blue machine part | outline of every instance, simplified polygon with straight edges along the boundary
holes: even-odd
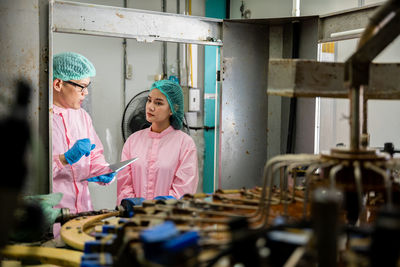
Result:
[[[102,232],[103,233],[107,234],[110,233],[115,233],[116,231],[116,226],[114,225],[103,225]]]
[[[173,222],[169,221],[164,222],[166,223],[161,224],[149,229],[143,230],[140,234],[140,238],[143,243],[157,243],[166,241],[175,236],[178,234],[178,230]]]
[[[96,232],[93,234],[96,240],[99,240],[107,236],[109,234],[107,233],[102,233]]]
[[[105,250],[108,247],[112,246],[114,241],[116,237],[116,235],[113,235],[113,237],[108,239],[109,240],[104,241],[104,238],[102,239],[91,241],[89,241],[85,242],[84,249],[84,253],[86,254],[90,254]]]
[[[123,224],[129,222],[129,219],[125,218],[121,218],[118,220],[118,224]]]
[[[165,261],[166,257],[163,252],[163,244],[167,241],[179,234],[178,230],[173,222],[167,221],[164,223],[156,226],[147,230],[143,230],[140,234],[140,240],[142,241],[142,245],[146,259],[153,262],[161,263]]]
[[[173,199],[177,199],[175,197],[171,196],[157,196],[153,199],[156,200],[164,200]]]
[[[124,210],[125,210],[122,216],[130,218],[133,217],[134,213],[133,207],[142,205],[143,201],[145,201],[145,199],[143,198],[126,198],[121,201],[121,206],[123,206]]]
[[[93,253],[89,254],[84,254],[81,259],[81,267],[111,267],[113,263],[111,254],[109,253]]]
[[[177,260],[185,260],[186,254],[185,255],[186,249],[197,250],[199,249],[198,243],[199,237],[198,232],[192,231],[180,234],[174,223],[170,221],[164,223],[147,230],[142,231],[140,236],[146,259],[163,265],[169,265],[174,266]]]
[[[164,243],[163,248],[168,251],[171,252],[175,253],[183,250],[189,247],[196,246],[198,245],[198,241],[200,237],[197,231],[189,231],[170,240]]]
[[[122,205],[122,202],[126,201],[130,203],[133,206],[138,206],[142,205],[143,201],[145,201],[145,198],[126,198],[122,200],[121,203]]]

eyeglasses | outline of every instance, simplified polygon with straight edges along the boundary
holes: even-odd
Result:
[[[70,81],[64,81],[64,82],[78,87],[81,88],[80,93],[83,93],[85,90],[88,91],[88,87],[92,84],[91,83],[90,81],[89,84],[86,86],[81,85],[77,83]]]

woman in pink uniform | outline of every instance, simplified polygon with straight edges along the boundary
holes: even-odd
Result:
[[[141,197],[147,199],[152,199],[157,196],[171,196],[179,198],[187,193],[192,194],[196,192],[198,181],[198,165],[196,147],[193,139],[181,130],[183,121],[183,94],[182,89],[177,83],[167,80],[162,80],[154,83],[151,88],[146,105],[146,120],[151,123],[151,127],[134,133],[128,138],[124,145],[121,158],[122,161],[136,157],[140,158],[134,164],[130,165],[118,174],[117,197],[118,204],[125,198]]]
[[[90,83],[90,78],[96,74],[93,64],[86,58],[76,53],[67,52],[58,54],[53,57],[53,103],[52,150],[53,192],[59,192],[63,193],[63,197],[57,208],[69,208],[71,213],[77,213],[91,210],[93,209],[87,182],[97,182],[104,185],[111,182],[116,174],[96,176],[102,173],[109,171],[108,165],[103,155],[103,147],[101,142],[96,133],[89,115],[85,110],[80,107],[88,92],[88,87]],[[58,232],[55,227],[54,234],[57,236]],[[83,180],[89,178],[89,180]]]

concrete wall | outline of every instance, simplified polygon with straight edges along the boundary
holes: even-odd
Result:
[[[122,117],[125,106],[136,94],[148,89],[154,81],[154,76],[162,73],[162,43],[158,42],[150,43],[140,43],[135,40],[127,40],[127,63],[132,66],[132,79],[126,81],[126,89],[124,93],[123,39],[115,38],[77,35],[56,33],[54,37],[54,53],[66,51],[73,51],[83,54],[93,62],[97,70],[97,74],[93,81],[93,87],[84,106],[92,116],[94,126],[103,144],[105,159],[111,163],[119,161],[123,145],[121,126]],[[109,186],[100,186],[96,184],[90,184],[90,188],[94,209],[114,208],[116,203],[116,182]],[[162,11],[161,0],[155,0],[139,1],[127,0],[127,8]],[[190,132],[195,141],[198,148],[200,177],[202,178],[203,154],[204,144],[202,131]],[[203,88],[204,76],[202,72],[204,63],[204,49],[200,46],[198,50],[198,87]],[[74,2],[80,2],[123,7],[124,0],[82,0]],[[168,53],[167,65],[176,64],[176,50],[177,44],[171,42],[168,46]],[[192,15],[204,16],[204,0],[199,1],[192,1]],[[167,12],[176,13],[176,0],[167,0]],[[197,117],[198,125],[202,125],[203,118],[200,112]],[[185,1],[181,0],[181,13],[184,13]],[[183,45],[179,45],[182,47],[181,51],[183,55]],[[200,180],[199,186],[200,190],[202,183]]]

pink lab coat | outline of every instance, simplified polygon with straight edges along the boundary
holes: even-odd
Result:
[[[142,197],[146,199],[152,199],[157,196],[171,196],[178,198],[187,193],[193,194],[197,191],[198,178],[198,165],[196,147],[192,138],[185,133],[170,126],[161,133],[152,132],[149,128],[136,132],[129,137],[124,145],[121,158],[122,161],[135,157],[140,158],[118,174],[117,196],[118,206],[123,198]]]
[[[84,109],[66,109],[53,105],[52,149],[53,192],[59,192],[63,193],[63,197],[57,208],[69,208],[71,213],[76,213],[93,210],[87,181],[81,181],[84,179],[95,176],[110,170],[106,161],[103,155],[103,147],[101,142],[96,133],[89,115]],[[76,141],[84,138],[89,138],[91,142],[96,145],[88,157],[84,156],[77,162],[72,165],[67,164],[63,166],[59,159],[59,154],[63,154],[67,151],[74,145]]]

